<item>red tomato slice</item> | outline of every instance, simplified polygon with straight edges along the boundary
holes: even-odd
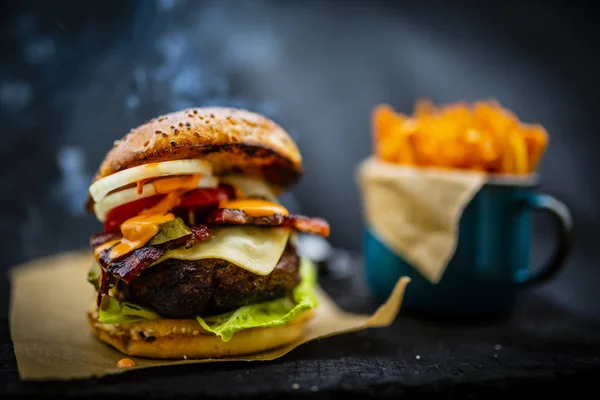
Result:
[[[115,208],[108,212],[104,226],[104,231],[107,233],[118,233],[120,230],[120,225],[128,219],[138,214],[145,209],[152,207],[158,203],[163,196],[159,195],[157,196],[153,196],[137,200],[122,205]]]
[[[216,188],[200,189],[195,189],[187,193],[183,198],[178,208],[184,208],[199,213],[206,212],[218,207],[219,203],[234,197],[234,191],[230,186],[222,185]]]
[[[179,206],[176,207],[177,214],[186,218],[190,209],[194,214],[201,215],[216,209],[221,201],[227,200],[236,197],[233,188],[227,185],[222,185],[216,188],[200,189],[195,189],[188,192],[184,195]],[[137,200],[117,207],[108,212],[104,228],[105,233],[118,233],[120,230],[120,225],[128,219],[138,214],[145,209],[150,208],[157,204],[163,198],[163,194]]]

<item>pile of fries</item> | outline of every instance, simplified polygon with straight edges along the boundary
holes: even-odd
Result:
[[[525,124],[495,101],[477,102],[471,105],[464,103],[451,104],[437,107],[429,100],[420,100],[416,103],[413,117],[395,112],[393,108],[386,104],[379,105],[373,110],[372,119],[374,150],[377,157],[384,162],[407,165],[465,169],[504,174],[528,174],[535,171],[548,145],[548,135],[545,129],[538,124]]]

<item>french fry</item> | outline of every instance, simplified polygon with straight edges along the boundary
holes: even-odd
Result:
[[[508,141],[512,151],[513,171],[511,172],[518,174],[526,174],[529,172],[528,155],[527,148],[523,136],[517,131],[510,131]]]
[[[412,145],[411,138],[414,133],[409,127],[404,126],[396,131],[397,142],[399,143],[399,147],[398,156],[401,164],[415,165],[415,158],[414,153],[412,149]]]
[[[392,107],[386,104],[376,106],[372,113],[372,131],[374,136],[373,140],[375,153],[380,156],[384,150],[389,141],[389,136],[391,135],[392,129],[395,124],[395,113]]]
[[[548,142],[548,137],[547,133],[543,127],[539,125],[534,125],[532,126],[526,126],[523,132],[523,134],[527,148],[529,159],[529,168],[528,172],[532,173],[536,170],[543,154],[547,148]]]
[[[375,141],[375,152],[384,160],[390,162],[404,164],[414,164],[414,156],[411,149],[410,136],[413,132],[410,128],[410,121],[408,121],[400,115],[395,113],[393,109],[388,105],[383,104],[376,107],[373,112],[373,126]]]
[[[505,109],[497,102],[493,100],[476,102],[472,105],[462,102],[436,107],[429,99],[419,99],[415,104],[412,116],[396,113],[390,105],[382,104],[374,108],[372,115],[372,125],[375,154],[383,161],[407,165],[426,166],[476,170],[491,173],[516,174],[527,174],[535,171],[548,145],[548,135],[542,126],[521,123],[511,111]]]
[[[482,132],[471,128],[465,134],[464,143],[464,147],[466,150],[468,159],[467,164],[462,167],[480,171],[484,171],[489,160],[494,158],[490,151],[490,141],[486,138]]]
[[[437,157],[440,153],[439,148],[440,141],[431,136],[414,134],[414,135],[410,137],[411,142],[414,152],[415,164],[420,165],[430,165],[435,166],[442,160]]]
[[[502,149],[500,168],[496,173],[510,174],[514,173],[514,157],[511,144],[506,135],[501,137]]]

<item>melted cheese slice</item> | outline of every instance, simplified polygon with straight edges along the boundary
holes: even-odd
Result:
[[[291,233],[290,228],[276,227],[234,226],[211,228],[211,239],[198,243],[190,249],[183,247],[167,251],[165,255],[154,264],[156,264],[170,258],[185,260],[197,260],[209,258],[224,259],[240,267],[258,275],[269,275],[276,266],[283,253]]]

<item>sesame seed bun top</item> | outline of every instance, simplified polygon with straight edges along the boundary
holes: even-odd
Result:
[[[282,189],[293,186],[302,174],[302,157],[296,145],[283,128],[273,121],[261,115],[243,109],[213,107],[187,109],[159,116],[132,130],[120,140],[116,141],[113,147],[106,155],[95,176],[94,181],[125,169],[146,163],[185,159],[204,159],[212,164],[215,175],[230,173],[240,173],[263,177],[271,184]]]

